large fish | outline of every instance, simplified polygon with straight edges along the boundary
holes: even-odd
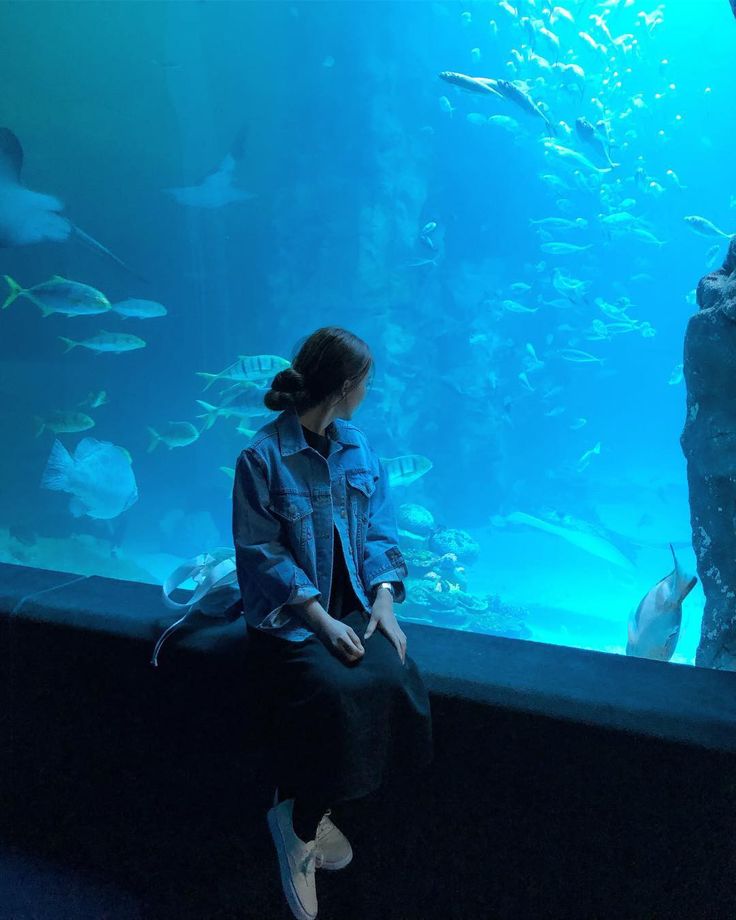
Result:
[[[506,522],[521,524],[534,528],[559,537],[588,553],[603,559],[615,565],[630,571],[634,568],[633,564],[619,549],[606,539],[590,531],[558,525],[535,517],[523,512],[515,511],[502,518],[494,518],[494,523],[502,524]]]
[[[596,127],[586,118],[582,117],[578,117],[575,123],[576,131],[579,138],[604,159],[609,167],[614,168],[620,165],[611,160],[608,144],[601,136]]]
[[[84,243],[107,256],[136,277],[140,277],[107,248],[78,227],[67,217],[60,213],[64,208],[63,202],[53,196],[29,190],[22,183],[23,149],[16,135],[7,127],[0,127],[0,247],[10,247],[23,246],[46,241],[66,241],[73,235]]]
[[[532,99],[527,92],[522,89],[514,82],[503,80],[496,80],[494,87],[496,92],[515,104],[523,110],[542,119],[547,127],[549,134],[553,136],[555,133],[555,128],[542,110]]]
[[[416,454],[410,454],[392,458],[380,458],[388,477],[389,486],[408,485],[416,480],[433,468],[432,462],[424,456]]]
[[[497,81],[490,78],[472,77],[461,73],[446,71],[438,73],[440,78],[467,91],[483,94],[489,94],[501,97],[503,96],[496,88]]]
[[[191,207],[214,209],[235,202],[240,202],[255,198],[254,194],[234,186],[233,181],[236,164],[242,158],[245,146],[246,132],[245,127],[239,133],[230,151],[215,170],[209,173],[198,185],[183,187],[175,187],[163,189],[179,203]]]
[[[697,583],[697,577],[685,574],[680,568],[674,549],[670,543],[674,564],[674,570],[662,579],[648,591],[629,619],[626,652],[628,656],[643,657],[661,661],[670,661],[679,637],[682,617],[682,602]]]
[[[72,495],[69,506],[70,511],[76,518],[84,515],[98,519],[109,520],[116,517],[133,505],[139,497],[130,455],[127,450],[114,444],[87,437],[80,441],[72,456],[59,440],[55,440],[41,481],[41,487],[53,490],[64,491]]]

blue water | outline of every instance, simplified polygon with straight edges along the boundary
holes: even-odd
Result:
[[[623,653],[629,611],[672,566],[668,543],[674,541],[681,564],[694,571],[684,462],[678,442],[684,419],[685,385],[675,375],[697,279],[723,260],[727,239],[696,236],[682,217],[701,215],[728,233],[736,230],[732,156],[735,23],[727,0],[684,2],[655,3],[561,3],[576,20],[550,22],[542,3],[519,3],[516,14],[494,3],[6,3],[1,14],[8,52],[2,56],[3,122],[24,147],[23,181],[29,188],[58,196],[72,220],[129,265],[140,278],[74,240],[0,249],[0,270],[28,288],[56,274],[96,287],[113,302],[136,296],[165,304],[165,318],[44,315],[23,297],[0,314],[0,402],[5,439],[0,506],[0,560],[157,582],[185,557],[230,542],[231,469],[247,438],[222,418],[189,446],[148,452],[148,430],[170,421],[202,422],[196,399],[210,399],[196,371],[218,373],[242,354],[292,355],[296,341],[323,324],[344,325],[369,342],[376,360],[376,381],[355,418],[383,458],[415,453],[430,458],[433,469],[413,484],[394,486],[394,502],[424,505],[440,526],[466,530],[480,543],[481,557],[467,568],[468,592],[503,605],[504,618],[443,616],[403,605],[398,615],[457,628],[484,630]],[[55,435],[35,436],[34,417],[75,408],[89,393],[105,389],[109,401],[93,411],[94,429],[58,435],[71,452],[88,435],[128,450],[140,492],[138,502],[110,523],[70,515],[68,495],[38,487]],[[575,134],[576,117],[609,121],[615,170],[583,170],[581,180],[544,145],[545,124],[505,99],[463,91],[439,79],[439,71],[523,81],[556,128],[555,141],[605,165]],[[219,167],[241,131],[245,139],[232,184],[254,196],[212,209],[183,205],[164,189],[195,185]],[[601,534],[633,563],[624,569],[539,528],[501,523],[515,511]],[[84,339],[104,329],[139,335],[147,347],[118,355],[65,349],[58,336]],[[573,255],[548,255],[530,219],[583,217],[588,227],[550,238],[591,247]],[[595,299],[614,304],[628,298],[627,316],[656,330],[649,337],[637,329],[599,341],[588,339],[593,319],[610,323]],[[674,662],[692,662],[699,635],[703,599],[698,586],[688,598]],[[589,285],[586,302],[562,309],[550,281],[555,268]],[[598,215],[629,211],[662,246],[626,233],[605,233]],[[555,63],[577,64],[586,72],[582,91],[560,89]],[[546,23],[561,45],[535,32],[533,61],[523,16]],[[572,346],[605,361],[574,364],[557,353]],[[517,119],[517,132],[478,121],[494,114]],[[501,306],[509,298],[537,312],[516,314]],[[590,16],[602,16],[611,37],[632,36],[616,45]],[[570,185],[557,191],[540,176],[553,174]],[[419,238],[431,220],[434,251]],[[581,30],[606,50],[592,50]]]

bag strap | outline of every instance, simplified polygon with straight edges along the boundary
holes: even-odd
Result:
[[[176,568],[165,581],[162,587],[162,594],[165,605],[173,609],[185,610],[183,615],[166,629],[157,642],[150,662],[154,668],[158,666],[158,654],[167,637],[183,623],[199,602],[209,591],[234,572],[236,568],[234,557],[226,557],[207,571],[205,567],[215,559],[210,553],[203,553]],[[180,603],[171,599],[170,595],[180,584],[190,578],[197,582],[197,587],[186,602]],[[228,613],[237,605],[231,605],[227,612]]]
[[[178,567],[170,574],[163,584],[162,589],[163,602],[170,608],[189,611],[220,581],[231,574],[236,568],[234,557],[227,557],[206,571],[206,566],[215,559],[210,553],[203,553]],[[172,592],[182,583],[190,579],[195,580],[197,586],[186,602],[175,602],[171,597]]]

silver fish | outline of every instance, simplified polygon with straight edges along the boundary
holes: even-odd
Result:
[[[488,95],[488,94],[498,96],[502,95],[496,88],[496,81],[490,78],[473,77],[457,72],[444,71],[437,74],[440,78],[467,91]]]
[[[697,577],[685,574],[680,567],[672,544],[669,544],[675,566],[673,571],[663,578],[647,592],[629,619],[626,652],[628,656],[643,657],[661,661],[669,661],[673,654],[679,638],[682,618],[682,603],[697,583]]]
[[[693,231],[705,237],[714,236],[729,238],[735,235],[724,232],[707,219],[696,215],[692,215],[683,217],[683,219]]]

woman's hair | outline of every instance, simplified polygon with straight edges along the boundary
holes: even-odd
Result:
[[[373,360],[369,347],[362,339],[341,327],[329,326],[318,329],[303,341],[292,361],[291,366],[277,373],[272,380],[270,388],[264,396],[264,405],[271,410],[280,411],[293,406],[300,413],[314,407],[329,397],[337,397],[345,380],[351,381],[351,388],[358,385],[362,379],[373,367]]]

